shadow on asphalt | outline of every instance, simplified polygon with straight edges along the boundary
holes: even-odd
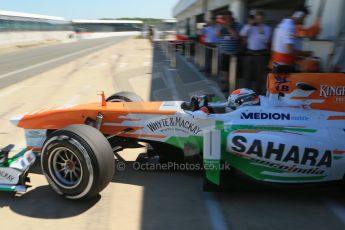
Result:
[[[75,216],[79,215],[83,213],[92,207],[101,199],[100,195],[92,199],[84,201],[78,201],[68,200],[63,198],[59,196],[47,185],[45,185],[34,189],[20,196],[17,196],[12,193],[5,193],[1,194],[0,204],[0,208],[4,207],[8,207],[14,212],[18,214],[34,218],[53,219],[66,218]]]
[[[162,90],[166,90],[166,92],[170,92],[169,88],[174,86],[170,86],[165,83],[163,79],[164,71],[164,67],[168,61],[164,54],[162,49],[160,48],[158,43],[154,43],[153,45],[152,56],[152,72],[151,70],[152,77],[150,95],[150,101],[154,101],[157,100],[156,91]],[[173,99],[173,97],[171,94],[167,93],[165,96],[164,100],[168,101]]]
[[[3,192],[0,193],[0,208],[8,207],[14,212],[21,215],[35,218],[52,219],[66,218],[75,216],[79,215],[83,213],[92,207],[97,204],[101,197],[100,195],[88,200],[69,200],[62,197],[58,195],[51,189],[49,185],[44,185],[31,190],[21,195],[17,195],[13,193]],[[43,174],[40,165],[40,159],[38,158],[36,162],[30,170],[30,173],[37,174]]]
[[[141,229],[164,229],[168,226],[172,229],[177,229],[182,226],[191,226],[191,229],[206,229],[211,227],[204,193],[202,189],[202,171],[170,171],[138,170],[133,167],[133,162],[126,162],[126,170],[116,172],[111,183],[118,183],[142,186],[144,190],[142,202]],[[272,208],[264,212],[271,215],[276,215],[274,208],[281,207],[293,217],[298,217],[303,210],[307,211],[314,206],[330,199],[335,200],[341,205],[345,205],[345,194],[338,184],[331,184],[304,186],[273,186],[254,182],[235,174],[229,182],[226,191],[214,193],[225,216],[243,218],[247,212],[253,213],[260,213],[262,209]],[[51,219],[58,219],[76,216],[85,212],[97,204],[102,196],[98,196],[91,200],[73,201],[65,199],[59,196],[47,185],[33,189],[19,197],[9,193],[0,193],[0,208],[7,207],[17,214],[34,218]],[[35,164],[30,173],[41,174],[40,164]],[[289,210],[296,206],[294,211]]]
[[[125,171],[117,172],[113,179],[113,183],[121,183],[141,186],[144,188],[142,208],[141,225],[141,229],[164,229],[168,226],[172,229],[179,228],[179,226],[191,226],[190,229],[208,229],[211,227],[207,207],[207,194],[203,192],[202,183],[202,171],[190,171],[192,172],[180,171],[142,171],[133,169],[133,162],[127,162],[127,166]],[[338,184],[324,184],[304,186],[300,185],[280,186],[272,184],[264,184],[255,182],[242,177],[238,175],[234,175],[228,183],[227,187],[224,191],[214,193],[216,199],[219,203],[225,218],[230,217],[242,218],[247,216],[245,212],[249,212],[255,215],[254,211],[260,214],[264,208],[266,213],[266,217],[275,215],[279,216],[279,212],[285,212],[290,222],[295,218],[299,218],[304,215],[307,219],[314,214],[310,211],[314,209],[323,211],[328,209],[322,207],[326,207],[329,200],[334,200],[339,204],[345,206],[345,193]],[[332,216],[326,217],[333,220],[333,225],[341,226],[340,222]],[[332,215],[328,213],[319,215]],[[243,224],[247,221],[243,219]],[[230,227],[232,223],[228,223]],[[266,221],[273,221],[269,219]]]
[[[180,171],[145,171],[135,170],[132,166],[133,162],[127,162],[126,171],[116,172],[112,182],[119,183],[142,186],[144,189],[142,200],[141,223],[141,229],[181,229],[182,226],[191,226],[190,229],[210,229],[209,221],[205,204],[203,201],[204,197],[202,191],[202,181],[201,172],[194,171],[190,172]]]
[[[78,201],[68,200],[59,196],[47,185],[36,188],[20,196],[16,195],[12,193],[2,193],[0,201],[0,208],[7,207],[17,214],[34,218],[53,219],[67,218],[79,215],[83,213],[92,207],[101,199],[100,195],[92,199],[83,201]]]

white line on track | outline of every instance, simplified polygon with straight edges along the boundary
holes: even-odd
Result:
[[[335,201],[330,199],[323,200],[327,206],[338,218],[344,225],[345,223],[345,206],[342,205]]]
[[[172,72],[175,72],[176,74],[176,70],[168,69],[165,66],[163,70],[164,71],[164,75],[167,77],[163,78],[167,81],[169,88],[171,91],[172,95],[171,95],[173,100],[178,100],[178,91],[176,87],[176,85],[173,79],[175,77]]]
[[[226,230],[230,229],[225,220],[225,218],[221,210],[219,203],[214,195],[214,193],[204,192],[204,196],[208,213],[209,218],[210,220],[211,226],[213,230]]]
[[[30,66],[17,70],[4,74],[0,75],[0,79],[4,78],[17,74],[39,67],[55,62],[83,53],[93,50],[99,49],[101,47],[105,47],[114,42],[112,41],[97,46],[91,47],[86,49],[80,50],[76,52],[65,55],[52,59],[36,64]]]

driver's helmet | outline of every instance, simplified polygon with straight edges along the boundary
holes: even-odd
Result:
[[[241,106],[246,106],[257,105],[261,102],[260,101],[259,97],[253,90],[245,88],[234,90],[228,98],[228,105],[230,108],[235,110],[236,109]]]

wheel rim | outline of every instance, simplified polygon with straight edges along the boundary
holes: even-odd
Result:
[[[72,189],[76,187],[81,183],[83,175],[83,170],[81,162],[77,155],[69,149],[65,147],[58,147],[51,152],[48,162],[50,174],[55,183],[64,188],[68,189]]]

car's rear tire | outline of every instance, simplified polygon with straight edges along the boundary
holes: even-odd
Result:
[[[138,95],[132,92],[122,91],[123,92],[116,93],[110,96],[105,100],[108,102],[143,102],[144,100]]]
[[[43,146],[41,162],[43,172],[52,188],[59,194],[69,199],[77,199],[90,198],[95,196],[107,186],[112,179],[115,169],[115,162],[112,148],[107,140],[100,131],[90,126],[84,125],[72,125],[56,131],[49,135]]]

